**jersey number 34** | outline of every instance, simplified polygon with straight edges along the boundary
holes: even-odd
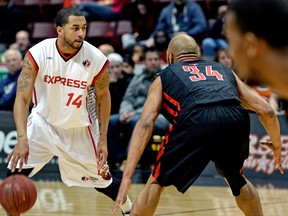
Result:
[[[186,72],[188,72],[193,75],[189,77],[192,82],[201,81],[208,79],[205,77],[209,76],[213,76],[219,80],[219,81],[223,81],[223,77],[218,71],[214,70],[213,70],[211,65],[207,66],[205,66],[205,74],[200,72],[200,71],[197,66],[198,65],[186,65],[181,67]]]

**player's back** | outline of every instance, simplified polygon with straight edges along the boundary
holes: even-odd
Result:
[[[237,90],[237,84],[233,72],[228,68],[220,63],[203,60],[195,60],[191,61],[186,61],[174,63],[163,70],[160,74],[163,92],[163,101],[165,105],[162,113],[171,120],[175,122],[176,116],[180,116],[182,113],[189,112],[198,106],[206,106],[216,104],[239,104],[239,98]],[[171,110],[174,110],[178,115],[171,115]],[[169,107],[169,109],[165,108]]]

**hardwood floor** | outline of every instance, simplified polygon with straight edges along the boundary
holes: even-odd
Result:
[[[38,197],[36,202],[31,210],[24,214],[28,216],[44,216],[48,215],[67,216],[101,216],[111,215],[111,210],[113,203],[110,199],[92,189],[76,187],[68,187],[59,181],[51,182],[35,181],[38,192]],[[159,205],[156,212],[155,216],[239,216],[243,215],[237,207],[233,197],[228,187],[216,186],[192,186],[184,195],[180,193],[173,187],[166,188],[162,195]],[[263,205],[264,215],[269,216],[284,216],[288,215],[288,188],[277,189],[272,187],[266,186],[266,187],[257,188]],[[144,184],[133,184],[130,193],[131,200],[134,200]],[[0,215],[5,215],[4,209],[0,206]],[[121,215],[120,210],[116,215]]]

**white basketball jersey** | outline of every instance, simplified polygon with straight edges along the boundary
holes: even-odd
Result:
[[[43,116],[49,123],[55,126],[66,129],[91,125],[95,120],[95,111],[95,97],[87,92],[93,92],[93,84],[99,75],[105,70],[109,63],[104,54],[95,47],[85,41],[80,49],[74,53],[68,56],[61,52],[61,51],[57,45],[57,38],[47,39],[30,48],[27,54],[34,66],[38,74],[35,82],[33,100],[34,106],[31,112],[36,112]]]

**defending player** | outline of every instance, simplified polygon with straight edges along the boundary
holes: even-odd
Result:
[[[256,111],[272,142],[270,147],[274,154],[274,160],[282,174],[283,172],[281,161],[281,146],[279,122],[271,106],[260,96],[254,91],[248,87],[227,67],[219,63],[197,59],[197,44],[193,38],[184,34],[179,34],[172,38],[168,46],[167,57],[168,67],[162,70],[151,86],[141,117],[133,132],[128,157],[116,203],[116,207],[125,199],[132,181],[132,176],[137,163],[149,140],[153,129],[153,124],[160,111],[172,124],[165,139],[162,143],[157,159],[153,166],[151,175],[137,199],[130,215],[143,215],[148,216],[153,215],[159,202],[161,193],[166,186],[174,185],[180,192],[184,193],[200,175],[210,161],[214,162],[218,173],[223,176],[229,185],[239,207],[245,215],[263,216],[260,200],[257,192],[253,185],[244,177],[242,170],[244,161],[249,155],[250,120],[248,112],[240,104],[240,100],[246,108]]]

